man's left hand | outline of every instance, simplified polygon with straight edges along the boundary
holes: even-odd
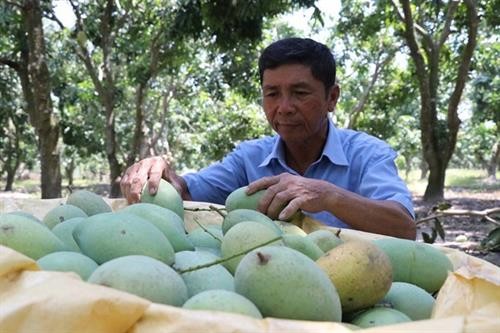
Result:
[[[325,210],[335,191],[335,186],[328,182],[322,180],[312,179],[287,173],[283,173],[275,176],[264,177],[249,184],[247,194],[249,195],[265,188],[266,191],[259,203],[258,210],[274,219],[285,220],[289,218],[300,209],[308,212],[315,213]]]

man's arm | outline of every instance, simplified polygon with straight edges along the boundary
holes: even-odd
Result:
[[[402,238],[416,239],[416,227],[413,219],[405,208],[396,201],[386,200],[375,200],[366,198],[323,180],[311,179],[289,174],[282,174],[277,176],[266,177],[249,184],[247,193],[250,194],[259,190],[267,189],[259,205],[259,210],[274,218],[286,219],[290,217],[299,209],[313,213],[324,211],[328,211],[354,229]]]

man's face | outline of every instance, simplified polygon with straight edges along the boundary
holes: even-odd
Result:
[[[262,83],[263,103],[263,108],[268,121],[272,127],[282,138],[287,143],[297,143],[301,144],[319,142],[323,143],[327,132],[327,113],[334,109],[338,96],[338,86],[332,87],[327,95],[322,82],[314,78],[308,66],[297,64],[286,64],[273,69],[264,70]]]

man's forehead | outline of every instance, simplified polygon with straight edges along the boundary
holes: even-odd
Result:
[[[310,82],[306,81],[296,81],[298,82],[284,83],[267,83],[266,85],[265,81],[261,89],[275,89],[281,86],[285,86],[293,88],[306,88],[311,86]]]
[[[311,80],[315,80],[312,74],[311,70],[312,69],[308,66],[297,64],[290,64],[288,65],[282,65],[278,67],[270,69],[266,69],[263,73],[262,87],[282,85],[291,85],[295,86],[300,85],[311,85]]]

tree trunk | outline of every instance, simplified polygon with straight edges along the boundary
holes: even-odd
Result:
[[[45,45],[42,18],[42,12],[39,0],[24,0],[22,10],[23,22],[27,33],[28,51],[28,64],[27,68],[33,100],[34,108],[29,110],[31,122],[35,128],[38,136],[38,147],[40,155],[41,167],[41,185],[42,199],[61,197],[61,178],[59,148],[58,144],[59,138],[59,124],[52,111],[50,77],[45,57]]]
[[[436,202],[444,198],[444,186],[445,182],[446,166],[439,162],[442,162],[438,160],[429,164],[429,172],[428,183],[424,195],[424,200],[430,202]]]
[[[495,181],[497,180],[496,175],[497,168],[500,163],[500,141],[497,141],[494,145],[492,149],[492,152],[490,160],[489,160],[487,169],[488,179]]]
[[[116,89],[113,76],[112,59],[113,35],[112,37],[113,14],[115,7],[114,0],[107,0],[102,15],[99,27],[99,31],[101,35],[100,42],[100,46],[102,50],[102,63],[98,65],[94,64],[91,58],[90,53],[85,43],[78,41],[77,55],[83,62],[90,76],[98,94],[101,105],[105,113],[105,121],[106,155],[110,170],[110,190],[109,197],[114,198],[121,196],[120,184],[120,180],[123,169],[117,158],[117,150],[115,124],[115,95]],[[70,2],[76,17],[76,28],[79,33],[84,33],[84,21],[80,12],[77,2]],[[99,71],[102,71],[102,78],[100,78]]]
[[[66,165],[65,170],[66,177],[68,181],[68,186],[71,187],[73,186],[74,180],[74,176],[73,178],[75,167],[75,163],[74,158],[71,158],[70,162]]]
[[[109,198],[116,198],[121,196],[120,182],[122,171],[122,167],[118,160],[116,156],[116,148],[117,146],[116,141],[115,124],[115,120],[114,107],[111,107],[109,103],[106,108],[106,153],[110,169],[110,189]],[[112,98],[108,96],[109,100]]]
[[[422,157],[420,164],[420,178],[418,179],[422,180],[426,179],[429,169],[428,164],[425,159],[425,158]]]
[[[13,185],[18,166],[19,166],[19,161],[16,166],[13,168],[6,168],[6,184],[4,190],[7,191],[12,191],[13,189]]]
[[[419,82],[419,88],[421,104],[420,120],[421,130],[421,138],[424,158],[429,167],[429,175],[427,187],[424,196],[424,201],[435,201],[443,198],[446,170],[455,148],[460,121],[457,110],[467,78],[471,60],[476,43],[478,23],[478,19],[475,0],[464,0],[467,16],[467,40],[462,50],[454,88],[449,98],[446,117],[446,129],[438,119],[438,100],[440,64],[440,53],[450,33],[452,24],[459,2],[447,2],[447,10],[441,27],[432,33],[427,31],[414,20],[412,9],[409,0],[401,0],[402,13],[395,1],[391,1],[396,10],[396,13],[404,25],[403,35],[410,50],[410,55],[415,65],[417,78]],[[416,37],[417,32],[420,38]]]
[[[16,173],[18,169],[21,162],[21,155],[22,153],[20,147],[20,140],[19,135],[16,128],[13,130],[17,131],[11,135],[7,135],[8,141],[9,146],[7,150],[7,159],[4,163],[3,169],[6,173],[6,180],[5,191],[12,191]],[[11,144],[13,140],[13,146]],[[16,124],[13,125],[16,126]]]
[[[405,179],[408,180],[410,172],[411,172],[411,157],[409,156],[404,156],[405,162]]]

